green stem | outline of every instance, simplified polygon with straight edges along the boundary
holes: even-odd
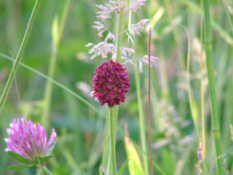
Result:
[[[48,175],[53,175],[53,173],[44,166],[43,165],[42,170]]]
[[[110,158],[110,150],[109,145],[110,147],[110,141],[109,136],[110,136],[109,132],[109,128],[110,124],[111,123],[107,122],[105,124],[105,134],[103,144],[104,142],[103,147],[102,160],[102,164],[104,168],[104,169],[108,169],[106,170],[106,173],[109,174],[109,173],[107,173],[108,171],[109,168],[108,168],[109,166],[108,165],[110,160],[109,156]],[[110,117],[110,114],[107,116]]]
[[[149,173],[149,168],[147,156],[147,148],[146,139],[145,126],[145,122],[144,118],[143,109],[141,93],[140,81],[139,70],[139,64],[137,60],[135,58],[135,63],[136,65],[134,70],[135,74],[136,87],[137,95],[138,110],[139,114],[139,119],[140,135],[142,147],[143,152],[145,152],[145,154],[143,154],[143,163],[145,174],[146,175],[150,174]]]
[[[107,161],[112,163],[113,170],[113,174],[116,175],[117,173],[116,163],[115,148],[115,133],[117,124],[118,112],[118,106],[115,106],[110,108],[110,121],[111,139],[111,154],[110,159],[113,161]],[[121,12],[117,14],[116,34],[116,48],[117,46],[116,53],[116,61],[120,62],[121,52],[120,54],[121,40],[121,36],[120,36],[122,32],[122,27],[123,11],[119,11]],[[110,172],[110,169],[109,170]]]
[[[117,46],[116,57],[117,61],[120,62],[120,54],[121,40],[121,36],[120,36],[122,32],[122,23],[123,15],[123,11],[122,11],[118,14],[117,15],[117,26],[116,41],[116,48]]]
[[[7,96],[9,92],[12,82],[14,78],[14,72],[16,72],[19,66],[19,64],[25,49],[34,23],[35,19],[39,6],[41,0],[36,0],[35,4],[32,11],[25,33],[20,47],[15,60],[15,63],[14,63],[12,68],[7,82],[4,89],[3,93],[1,97],[0,104],[0,114],[2,110]]]
[[[212,120],[212,126],[213,134],[215,145],[215,151],[216,155],[217,163],[218,174],[220,175],[224,174],[223,168],[221,164],[222,160],[221,156],[222,156],[221,140],[220,131],[220,127],[218,114],[218,110],[216,92],[215,88],[214,69],[212,53],[212,43],[211,28],[211,24],[210,9],[209,0],[205,0],[203,1],[204,13],[204,39],[206,51],[206,60],[208,76],[210,95],[211,102]]]
[[[204,74],[203,74],[205,67],[203,56],[202,57],[203,48],[201,47],[200,57],[200,61],[201,67],[200,65],[201,77],[201,85],[200,89],[201,97],[201,134],[202,152],[202,159],[204,163],[203,164],[203,175],[208,174],[206,159],[206,150],[205,129],[205,111],[204,94]],[[201,43],[203,43],[203,32],[202,27],[203,29],[202,17],[201,19],[201,24],[200,28],[201,34]],[[201,7],[202,9],[202,5],[201,3]]]
[[[39,167],[36,171],[36,175],[42,175],[42,172],[40,168]]]
[[[113,175],[117,175],[116,159],[115,146],[115,131],[116,125],[114,115],[113,109],[112,107],[108,108],[110,109],[110,125],[111,141],[111,155],[113,167]]]
[[[42,125],[46,128],[47,128],[49,122],[48,121],[48,116],[50,112],[51,100],[52,91],[53,85],[51,81],[47,81],[46,86],[46,88],[44,96],[45,96],[44,99],[44,108],[41,121]],[[53,48],[52,55],[49,66],[49,71],[48,76],[52,78],[54,78],[55,66],[57,51],[57,50],[54,46]]]
[[[71,0],[67,0],[63,11],[61,23],[58,29],[58,36],[54,36],[58,38],[53,38],[52,47],[52,54],[49,66],[49,71],[48,76],[52,78],[54,78],[56,61],[57,56],[57,52],[60,42],[62,36],[65,23],[68,13],[68,11],[70,4]],[[51,104],[51,100],[53,85],[51,81],[47,81],[46,88],[44,96],[45,101],[43,113],[42,118],[42,125],[46,128],[48,125],[48,118],[50,111]]]
[[[142,147],[142,151],[146,154],[143,154],[143,164],[145,175],[149,175],[149,166],[147,156],[147,145],[146,141],[145,124],[143,112],[143,108],[141,94],[140,80],[139,69],[139,64],[137,58],[136,60],[136,55],[134,55],[135,59],[134,58],[135,65],[136,65],[134,70],[135,74],[136,87],[137,95],[137,100],[139,115],[140,134],[140,135]],[[129,11],[129,16],[128,29],[131,25],[132,21],[132,13],[133,12]],[[129,6],[130,6],[131,0],[128,1]],[[135,48],[134,49],[135,51]]]

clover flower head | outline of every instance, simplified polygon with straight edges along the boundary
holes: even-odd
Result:
[[[101,105],[103,105],[107,102],[108,107],[112,107],[116,105],[119,105],[120,103],[125,101],[125,94],[129,92],[129,87],[130,87],[128,74],[123,66],[117,62],[115,62],[112,60],[103,63],[102,65],[98,66],[94,74],[93,83],[93,96],[97,98]]]
[[[38,157],[48,156],[49,152],[49,149],[52,145],[55,140],[56,136],[56,134],[55,129],[52,129],[52,132],[49,140],[47,143],[47,137],[45,129],[38,123],[33,123],[30,119],[28,122],[25,116],[23,118],[19,119],[15,119],[11,122],[10,126],[11,127],[6,130],[9,136],[9,138],[4,139],[7,144],[6,152],[7,151],[11,151],[16,153],[22,156],[27,159],[31,160],[35,160]]]

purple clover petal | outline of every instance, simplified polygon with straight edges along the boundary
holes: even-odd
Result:
[[[45,148],[45,152],[47,152],[47,151],[54,141],[56,137],[56,134],[55,129],[52,129],[52,132],[49,140]]]

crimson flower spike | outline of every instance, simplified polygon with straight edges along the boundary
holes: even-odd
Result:
[[[151,96],[151,59],[150,61],[151,53],[151,27],[149,30],[149,34],[148,51],[148,52],[149,70],[148,68],[149,72],[149,79],[148,84],[149,82],[148,88],[148,92],[149,90],[148,95],[148,122],[149,136],[148,141],[149,139],[149,144],[150,160],[150,165],[151,175],[153,175],[153,168],[152,151],[151,134],[151,102],[150,104],[151,98],[150,100]]]
[[[93,81],[93,96],[99,101],[101,105],[107,104],[109,108],[124,102],[126,97],[125,94],[129,92],[129,87],[130,87],[128,74],[125,68],[119,63],[112,60],[104,62],[103,61],[102,65],[98,66],[96,70],[95,71]]]

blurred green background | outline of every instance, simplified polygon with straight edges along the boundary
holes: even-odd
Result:
[[[96,5],[104,2],[99,0],[73,0],[69,1],[63,0],[42,0],[30,37],[21,62],[42,73],[48,75],[51,58],[53,54],[52,46],[53,42],[52,33],[52,27],[56,18],[61,23],[64,10],[68,3],[68,9],[63,31],[56,55],[54,76],[52,78],[82,97],[92,104],[106,116],[101,116],[73,95],[56,85],[52,87],[51,105],[49,113],[47,133],[50,134],[51,128],[55,128],[58,134],[58,142],[53,153],[54,157],[48,163],[48,168],[56,175],[77,175],[82,174],[97,175],[104,150],[105,122],[108,111],[106,106],[101,106],[90,96],[93,74],[95,68],[105,60],[99,57],[94,60],[89,59],[87,43],[97,43],[101,41],[92,25],[96,18]],[[201,48],[201,11],[200,2],[196,0],[148,0],[144,6],[137,13],[134,18],[136,22],[143,18],[151,19],[150,24],[153,37],[152,54],[160,59],[152,66],[152,125],[153,159],[167,174],[186,175],[195,174],[195,165],[197,161],[198,145],[200,141],[193,121],[191,108],[196,112],[197,128],[200,132],[200,118],[201,114],[200,89],[201,55],[203,54]],[[230,137],[229,125],[233,123],[233,95],[232,91],[233,83],[232,69],[233,63],[233,16],[233,2],[229,0],[220,1],[214,0],[211,4],[211,10],[213,34],[213,49],[216,77],[216,85],[221,126],[223,150],[226,155],[228,168],[233,170],[232,161],[232,151],[233,147]],[[47,80],[41,76],[21,66],[17,72],[5,105],[0,115],[0,175],[24,175],[35,174],[35,167],[19,171],[5,170],[7,166],[18,163],[4,151],[6,147],[4,140],[7,136],[6,130],[13,118],[22,117],[24,113],[33,121],[40,122],[42,117],[45,104],[44,96],[46,89]],[[15,58],[19,48],[35,1],[17,0],[0,0],[0,53]],[[130,137],[139,148],[138,153],[141,158],[138,117],[137,100],[135,85],[134,70],[130,65],[126,64],[130,77],[131,88],[125,103],[120,105],[119,112],[116,146],[118,169],[127,159],[124,143],[124,123],[128,123]],[[207,154],[208,168],[215,172],[213,146],[211,131],[210,109],[205,64],[203,68],[204,76],[206,129],[207,137]],[[12,62],[0,55],[0,93],[2,93],[12,66]],[[147,71],[148,67],[144,66],[144,71],[140,73],[144,111],[146,118],[148,103],[147,99],[148,77]],[[147,34],[143,33],[137,40],[135,45],[137,57],[147,54]],[[191,44],[190,59],[190,76],[191,92],[194,98],[194,103],[190,105],[188,96],[187,71],[187,50],[188,40]],[[127,17],[125,19],[123,28],[127,28]],[[123,37],[123,45],[127,46],[127,40]],[[114,32],[114,25],[109,26]],[[188,36],[184,29],[188,30]],[[125,175],[129,173],[127,169]]]

